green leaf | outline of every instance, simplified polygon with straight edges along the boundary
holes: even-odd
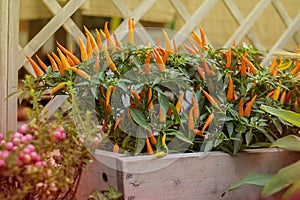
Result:
[[[127,135],[122,142],[122,147],[124,150],[130,140],[131,136],[129,135]]]
[[[300,151],[300,137],[293,135],[288,135],[286,136],[281,138],[276,140],[276,141],[272,143],[271,148],[277,147],[280,148],[287,150],[294,151]]]
[[[176,107],[172,104],[170,104],[170,105],[172,109],[175,120],[175,124],[180,124],[181,120],[180,122],[180,117],[178,111],[177,113]]]
[[[228,192],[237,189],[241,186],[245,184],[250,184],[260,186],[264,186],[270,182],[274,176],[273,174],[262,174],[252,173],[248,173],[244,178],[231,186],[221,195],[223,196]]]
[[[169,100],[164,94],[159,92],[158,95],[158,100],[161,107],[163,108],[165,114],[166,112],[167,114],[167,111],[169,107]]]
[[[107,196],[109,199],[117,199],[123,196],[124,195],[120,192],[119,192],[116,190],[111,186],[109,188],[109,192]]]
[[[145,130],[141,127],[139,127],[136,133],[136,142],[135,155],[138,155],[141,151],[142,153],[143,147],[144,149],[146,139],[146,135]]]
[[[188,138],[183,134],[179,131],[173,130],[170,131],[172,132],[167,132],[168,135],[176,135],[174,136],[181,140],[187,143],[192,144],[193,144],[192,140],[191,140]]]
[[[283,194],[282,199],[297,199],[295,198],[299,196],[300,186],[300,180],[299,180],[297,181],[293,184],[293,185],[289,187],[285,193]]]
[[[252,139],[253,135],[254,134],[250,131],[246,133],[245,136],[247,146],[249,146],[250,143]]]
[[[265,142],[258,142],[253,144],[249,146],[247,147],[249,148],[269,148],[271,145],[271,143]]]
[[[289,185],[294,183],[300,180],[300,161],[297,162],[286,167],[281,169],[272,179],[263,189],[262,194],[263,197],[266,197],[276,193]]]
[[[139,125],[144,128],[148,130],[149,128],[148,129],[148,124],[146,118],[144,114],[141,110],[130,108],[129,107],[129,111],[134,121]]]
[[[226,122],[226,125],[229,137],[231,138],[231,137],[233,133],[234,127],[232,122]]]
[[[278,117],[281,119],[286,121],[300,128],[300,114],[297,113],[292,111],[281,109],[277,109],[269,106],[263,105],[261,105],[260,108],[265,111]]]

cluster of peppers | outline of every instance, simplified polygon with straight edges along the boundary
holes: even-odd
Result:
[[[121,43],[115,33],[110,33],[108,29],[108,23],[105,23],[104,30],[95,30],[96,38],[85,27],[86,39],[86,45],[79,37],[80,59],[76,56],[71,47],[67,49],[58,43],[57,53],[47,54],[52,66],[47,66],[37,57],[38,64],[31,58],[27,56],[37,76],[37,81],[41,81],[46,74],[59,73],[60,77],[54,86],[50,84],[46,87],[52,87],[50,95],[55,95],[61,93],[68,93],[69,88],[68,82],[72,74],[77,74],[84,81],[98,80],[95,94],[97,115],[104,136],[113,142],[112,152],[146,153],[158,155],[172,148],[176,151],[198,151],[203,149],[203,144],[210,147],[204,149],[220,149],[234,154],[244,145],[248,146],[260,142],[270,142],[283,135],[283,127],[291,128],[289,124],[282,124],[258,108],[262,104],[293,110],[299,112],[299,99],[300,59],[289,60],[275,57],[270,67],[259,65],[259,53],[251,47],[239,47],[234,44],[228,49],[212,50],[206,42],[204,31],[199,27],[199,35],[193,30],[191,46],[184,44],[178,47],[175,40],[171,41],[164,30],[163,35],[166,47],[162,47],[160,40],[153,46],[147,43],[142,48],[134,45],[134,19],[128,18],[128,25],[127,44]],[[128,71],[137,69],[137,76],[148,77],[151,81],[139,87],[139,89],[127,88],[130,99],[129,105],[122,114],[114,115],[116,111],[112,104],[112,96],[118,86],[119,80],[123,78]],[[162,73],[166,78],[170,70],[174,70],[189,81],[193,95],[189,96],[184,92],[177,94],[172,98],[168,98],[164,93],[167,89],[158,83],[154,83],[155,77]],[[124,129],[129,124],[136,124],[142,127],[143,134],[138,137]],[[208,129],[211,124],[224,124],[223,128],[216,130],[220,133],[216,140],[214,130]],[[178,138],[182,143],[189,144],[182,150],[181,144],[168,145],[174,138]],[[153,114],[157,116],[157,123],[152,121]],[[184,102],[189,104],[189,108],[184,106]],[[42,81],[46,86],[48,81]],[[259,125],[258,120],[264,122]],[[102,42],[103,37],[107,43]],[[213,143],[209,144],[210,138]],[[183,129],[185,133],[179,132]]]

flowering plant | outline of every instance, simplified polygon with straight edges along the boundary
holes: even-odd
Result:
[[[300,62],[294,59],[279,59],[275,58],[269,67],[260,65],[261,56],[257,50],[248,45],[237,46],[233,44],[230,48],[213,49],[207,45],[203,30],[199,27],[200,35],[193,31],[190,45],[182,44],[177,46],[176,40],[170,40],[166,31],[162,31],[163,35],[155,45],[145,41],[143,45],[135,45],[135,33],[133,20],[129,18],[128,25],[127,42],[120,42],[116,34],[111,35],[105,23],[104,31],[96,31],[96,38],[85,27],[86,35],[86,45],[79,37],[80,53],[80,59],[73,53],[72,48],[68,50],[58,43],[58,56],[54,53],[48,56],[51,62],[51,66],[47,66],[39,60],[38,66],[32,58],[28,58],[38,77],[32,80],[36,83],[44,83],[35,90],[45,91],[51,89],[50,95],[67,94],[73,103],[73,111],[88,110],[95,116],[93,121],[100,126],[91,126],[90,118],[80,112],[76,115],[81,132],[86,132],[83,137],[89,146],[108,149],[112,151],[133,154],[147,153],[159,156],[169,151],[176,152],[188,152],[216,150],[220,150],[233,154],[244,148],[267,147],[276,139],[285,135],[297,133],[298,129],[285,122],[271,116],[259,108],[261,104],[299,111],[298,101],[299,91],[299,76]],[[91,128],[101,129],[92,133]]]
[[[75,129],[73,120],[68,119],[57,112],[53,118],[49,119],[46,115],[42,115],[42,107],[40,101],[40,94],[32,88],[33,84],[29,75],[23,82],[25,88],[29,89],[30,97],[33,109],[28,112],[30,123],[21,125],[16,132],[11,132],[6,135],[0,134],[0,199],[73,199],[77,189],[81,174],[87,164],[92,159],[88,151],[80,140]]]

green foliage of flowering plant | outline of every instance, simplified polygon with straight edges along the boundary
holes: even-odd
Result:
[[[43,106],[40,102],[41,92],[37,91],[33,79],[28,75],[23,82],[22,90],[28,92],[30,101],[33,106],[33,110],[28,110],[28,115],[30,123],[21,125],[17,131],[8,133],[5,138],[3,134],[0,135],[1,140],[0,149],[0,199],[18,199],[22,200],[31,199],[74,199],[82,171],[91,160],[91,155],[80,140],[78,136],[74,121],[71,117],[67,117],[58,112],[51,118],[48,118],[46,113],[42,113]]]
[[[127,43],[120,43],[117,38],[113,40],[106,28],[104,32],[107,45],[103,45],[99,33],[95,39],[86,29],[87,39],[86,47],[79,40],[81,57],[77,65],[74,59],[65,60],[73,53],[61,47],[60,58],[61,63],[60,71],[54,69],[53,65],[48,67],[44,74],[34,80],[38,83],[43,82],[41,90],[52,89],[51,95],[64,94],[70,95],[71,99],[77,110],[89,110],[98,118],[94,121],[100,125],[100,135],[91,134],[99,140],[97,148],[130,154],[170,152],[191,152],[215,150],[220,150],[233,154],[244,148],[266,147],[278,138],[288,134],[296,134],[298,129],[285,122],[271,116],[258,107],[263,104],[280,108],[299,110],[298,104],[299,86],[299,63],[294,59],[275,59],[270,67],[260,65],[261,56],[255,48],[246,45],[238,46],[232,46],[228,49],[213,49],[206,45],[203,31],[200,31],[201,38],[193,31],[194,44],[191,41],[191,47],[185,44],[177,46],[171,43],[165,31],[163,37],[166,45],[154,44],[135,45],[133,39],[133,28],[129,27]],[[78,113],[79,121],[83,128],[91,126],[85,124],[87,119]],[[74,95],[70,94],[70,90],[74,91]]]

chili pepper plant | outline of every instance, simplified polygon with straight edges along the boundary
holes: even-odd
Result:
[[[107,22],[102,30],[95,30],[95,36],[85,27],[86,38],[78,38],[80,56],[73,52],[72,47],[66,48],[58,43],[57,53],[47,54],[51,62],[51,66],[46,66],[38,60],[38,65],[32,58],[27,57],[36,73],[37,77],[31,80],[39,86],[35,90],[44,92],[50,89],[53,96],[64,94],[70,96],[69,100],[73,106],[72,112],[76,115],[78,130],[88,133],[82,136],[88,145],[105,150],[135,155],[146,153],[159,156],[169,152],[192,152],[218,150],[234,154],[245,148],[267,147],[277,139],[289,134],[296,134],[299,129],[286,122],[267,114],[259,106],[263,104],[277,108],[282,108],[299,112],[299,76],[300,60],[275,57],[269,66],[264,66],[259,63],[263,57],[258,50],[249,45],[243,44],[239,46],[233,44],[228,48],[213,49],[206,42],[204,31],[200,28],[192,32],[192,36],[187,38],[184,43],[177,45],[177,41],[169,36],[165,30],[161,31],[156,43],[145,41],[141,44],[135,44],[136,32],[133,20],[128,18],[128,31],[124,40],[120,40],[118,35],[109,32]],[[97,128],[96,132],[92,134],[91,127]]]

